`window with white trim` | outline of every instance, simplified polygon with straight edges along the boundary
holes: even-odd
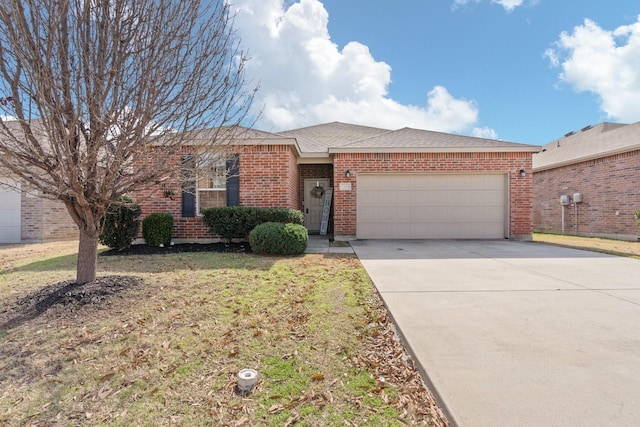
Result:
[[[219,158],[218,156],[206,154],[200,154],[198,158],[199,163],[198,168],[198,175],[196,189],[196,195],[197,211],[200,216],[203,210],[212,207],[219,207],[226,206],[227,200],[227,193],[226,182],[227,178],[226,161]]]

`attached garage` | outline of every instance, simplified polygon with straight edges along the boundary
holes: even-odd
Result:
[[[21,242],[21,192],[7,187],[1,184],[10,184],[15,185],[14,181],[4,178],[0,178],[0,239],[0,244],[17,243]]]
[[[358,177],[357,186],[357,223],[356,234],[358,239],[486,239],[503,238],[508,235],[507,223],[508,187],[506,174],[363,174]]]

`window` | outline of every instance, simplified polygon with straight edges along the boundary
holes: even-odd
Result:
[[[227,205],[227,187],[226,189],[227,173],[226,162],[213,155],[201,154],[198,159],[199,163],[198,169],[197,188],[196,195],[197,211],[200,215],[203,210],[212,207],[219,207]]]
[[[231,156],[225,161],[212,154],[200,154],[197,158],[199,167],[195,168],[196,158],[191,154],[183,156],[181,212],[183,218],[192,218],[201,214],[202,210],[210,207],[227,206],[238,206],[240,199],[239,156],[236,154]]]

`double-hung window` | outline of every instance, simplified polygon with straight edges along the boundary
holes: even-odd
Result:
[[[226,186],[227,178],[226,160],[220,160],[217,156],[205,154],[200,154],[198,158],[197,184],[196,195],[197,211],[200,215],[203,210],[212,207],[219,207],[226,206],[227,202],[227,190]]]
[[[201,153],[196,156],[185,154],[182,158],[183,169],[182,174],[182,189],[181,212],[183,218],[192,218],[201,214],[203,210],[211,207],[238,206],[240,200],[239,159],[238,155],[227,156],[222,160],[220,155],[205,153]]]

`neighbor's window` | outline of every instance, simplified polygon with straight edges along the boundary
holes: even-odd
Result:
[[[200,154],[199,161],[197,185],[197,211],[200,215],[205,208],[216,207],[226,206],[226,181],[227,177],[226,162],[212,155]]]

